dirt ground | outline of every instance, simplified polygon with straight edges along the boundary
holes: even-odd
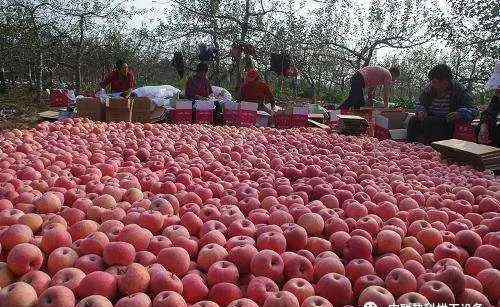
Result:
[[[34,127],[39,121],[37,113],[44,111],[49,110],[48,103],[48,97],[41,97],[41,99],[37,99],[37,95],[26,89],[18,89],[14,90],[10,90],[4,94],[0,94],[0,131],[4,130],[19,129],[28,129]]]

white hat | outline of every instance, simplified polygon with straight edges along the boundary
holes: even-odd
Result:
[[[492,75],[486,84],[486,88],[489,89],[500,89],[500,60],[496,60],[495,67],[494,71]]]

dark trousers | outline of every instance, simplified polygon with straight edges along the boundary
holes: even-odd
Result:
[[[363,91],[365,84],[364,78],[361,73],[357,72],[356,74],[352,76],[351,80],[351,84],[350,91],[349,95],[345,102],[339,107],[342,109],[358,109],[361,107],[365,106],[365,101]]]
[[[413,142],[420,142],[426,144],[447,139],[451,139],[453,135],[453,124],[448,122],[446,119],[443,119],[432,116],[428,116],[422,120],[419,120],[417,116],[413,116],[409,121],[407,131],[407,137],[408,141]]]

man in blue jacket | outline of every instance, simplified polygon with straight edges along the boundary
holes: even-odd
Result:
[[[410,119],[408,126],[408,141],[413,142],[421,142],[428,144],[433,142],[453,138],[454,121],[459,120],[466,122],[471,122],[479,113],[477,108],[473,104],[472,97],[463,86],[454,80],[451,70],[446,64],[439,64],[432,69],[429,73],[430,84],[425,88],[420,96],[418,104],[416,108],[416,115]]]

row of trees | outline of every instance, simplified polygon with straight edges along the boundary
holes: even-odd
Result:
[[[219,50],[211,66],[211,77],[213,82],[234,90],[240,81],[243,62],[232,58],[229,52],[234,42],[251,43],[256,49],[255,60],[260,71],[268,72],[270,53],[287,52],[300,72],[299,94],[311,96],[320,95],[331,97],[342,95],[347,90],[351,73],[363,66],[374,64],[390,65],[399,64],[403,74],[396,92],[400,98],[411,99],[426,80],[426,73],[433,64],[445,61],[454,69],[458,78],[479,95],[496,58],[500,58],[500,3],[496,0],[373,0],[369,1],[325,0],[166,0],[166,11],[156,11],[157,20],[137,23],[144,11],[134,9],[132,0],[0,0],[0,68],[4,79],[32,84],[39,89],[50,86],[55,81],[64,81],[81,90],[89,88],[107,72],[117,57],[126,58],[137,74],[140,84],[175,84],[179,81],[170,62],[175,51],[182,51],[189,68],[196,66],[198,45],[202,42]],[[280,88],[283,80],[272,74],[265,74]]]

